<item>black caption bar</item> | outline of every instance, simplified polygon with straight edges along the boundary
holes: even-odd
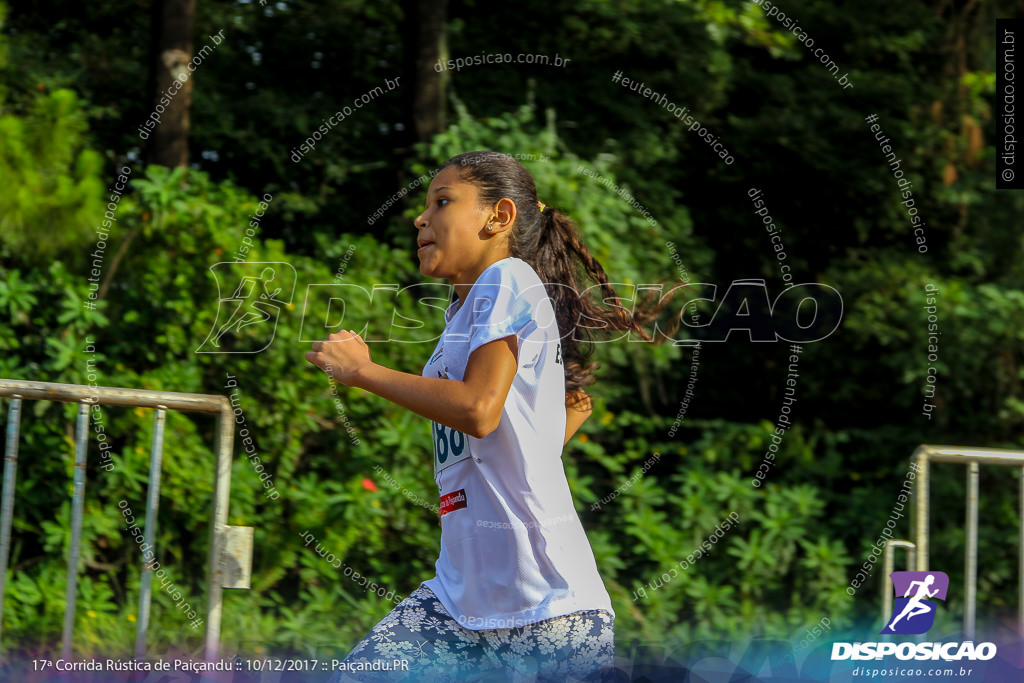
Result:
[[[1024,156],[1017,154],[1021,143],[1017,136],[1022,134],[1018,121],[1015,99],[1016,73],[1016,46],[1024,40],[1024,19],[996,19],[996,22],[996,115],[996,134],[997,168],[996,189],[1024,189],[1024,174],[1021,169],[1024,164]]]

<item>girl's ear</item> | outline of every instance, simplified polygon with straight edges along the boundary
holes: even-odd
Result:
[[[511,226],[514,222],[517,216],[516,204],[510,198],[503,198],[496,203],[494,210],[495,220],[490,222],[495,223],[495,231],[504,230]]]

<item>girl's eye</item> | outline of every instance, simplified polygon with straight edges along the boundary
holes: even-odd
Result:
[[[446,203],[450,201],[446,198],[438,198],[437,201],[438,206],[443,206],[442,202]]]

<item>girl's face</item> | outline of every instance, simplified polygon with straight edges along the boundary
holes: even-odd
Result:
[[[458,171],[453,165],[436,174],[430,185],[425,210],[413,221],[418,232],[417,242],[421,273],[428,277],[444,278],[457,285],[471,285],[489,264],[507,256],[507,246],[502,250],[505,239],[495,239],[505,230],[494,210],[480,205],[477,188],[473,184],[459,180]],[[489,224],[495,226],[491,232],[486,229]]]

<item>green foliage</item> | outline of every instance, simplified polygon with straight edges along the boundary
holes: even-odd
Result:
[[[416,465],[429,446],[423,424],[380,400],[351,402],[352,390],[338,388],[346,413],[338,414],[321,373],[301,359],[307,344],[298,344],[305,284],[333,282],[328,263],[283,255],[279,243],[258,241],[249,258],[285,262],[297,269],[299,289],[283,311],[274,344],[260,356],[211,356],[194,353],[217,321],[217,290],[207,269],[237,249],[257,202],[225,182],[214,186],[204,174],[151,167],[132,185],[137,191],[119,207],[119,246],[124,246],[115,286],[90,311],[88,280],[70,275],[59,261],[43,269],[0,270],[0,304],[11,325],[4,325],[4,376],[84,384],[93,381],[103,385],[204,393],[225,393],[225,368],[238,377],[238,399],[263,462],[245,457],[238,438],[232,476],[231,522],[257,528],[252,596],[227,596],[228,608],[251,618],[226,620],[223,637],[232,641],[310,647],[310,624],[317,624],[325,644],[342,634],[354,640],[388,609],[384,600],[367,594],[302,544],[299,531],[312,531],[350,566],[406,594],[429,572],[437,542],[433,512],[409,507],[397,492],[366,490],[361,483],[381,463],[427,498],[429,475]],[[95,436],[90,434],[90,463],[84,524],[76,648],[83,654],[111,646],[110,639],[129,644],[142,558],[119,511],[120,500],[142,518],[153,424],[151,410],[105,407],[99,421],[113,446],[111,471],[100,470]],[[7,602],[5,632],[13,642],[54,641],[64,577],[51,569],[69,546],[69,492],[74,446],[68,426],[74,420],[74,407],[35,402],[22,427],[22,454],[53,453],[57,458],[26,458],[19,474],[19,536],[12,554],[15,580]],[[209,418],[170,412],[167,419],[159,529],[154,540],[160,561],[193,605],[201,606],[213,488],[214,425]],[[164,591],[154,591],[153,651],[200,639]],[[409,280],[410,265],[366,269],[360,263],[399,264],[393,251],[364,236],[352,239],[351,272],[390,282]],[[387,334],[391,324],[390,308],[353,305],[349,315],[371,320],[370,326]],[[341,602],[358,607],[364,617],[341,625],[327,606]],[[416,354],[396,344],[389,363],[412,370]],[[255,465],[272,473],[281,498],[267,499]],[[343,419],[352,422],[356,439],[338,439]],[[349,245],[324,245],[331,260]],[[409,317],[417,314],[411,299],[401,308]],[[392,425],[403,424],[402,439],[395,440]],[[318,604],[321,614],[310,614],[304,605]],[[408,574],[410,557],[418,571]]]
[[[583,443],[567,454],[586,475],[576,475],[575,496],[591,503],[583,518],[617,611],[616,632],[648,642],[686,642],[726,634],[736,638],[754,633],[786,638],[818,614],[838,619],[849,613],[852,607],[845,594],[845,566],[851,561],[841,542],[823,539],[815,532],[824,522],[825,501],[817,486],[769,484],[758,490],[739,469],[722,470],[716,464],[717,454],[731,452],[739,442],[763,452],[769,442],[770,426],[698,421],[689,426],[697,440],[683,445],[654,436],[658,428],[644,432],[652,440],[642,447],[619,445],[614,437],[630,420],[631,414],[619,414],[602,421],[606,426],[585,425]],[[773,462],[779,473],[801,467],[816,457],[801,428],[789,431]],[[700,548],[733,512],[740,522],[702,556]],[[644,476],[640,465],[654,454],[660,457]],[[661,579],[675,567],[679,578]],[[740,463],[746,472],[755,468],[746,463]],[[769,603],[777,609],[762,610]],[[593,459],[604,466],[589,465]],[[696,554],[697,560],[683,563]]]
[[[62,89],[49,93],[40,93],[30,98],[23,113],[0,98],[0,175],[8,185],[0,200],[0,256],[9,256],[16,253],[27,259],[39,259],[44,252],[66,252],[69,247],[83,247],[103,220],[105,211],[104,190],[100,177],[102,157],[94,151],[84,147],[88,125],[79,99],[73,91]]]

